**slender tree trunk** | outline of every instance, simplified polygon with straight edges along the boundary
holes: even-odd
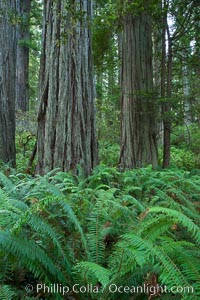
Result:
[[[199,15],[197,11],[195,10],[195,40],[194,55],[195,59],[196,57],[196,62],[194,65],[194,69],[195,79],[193,83],[193,86],[195,98],[195,106],[196,104],[198,114],[197,115],[197,120],[199,128],[200,128],[200,88],[199,90],[200,82],[200,59],[199,61],[200,53],[200,32],[199,19]],[[199,5],[199,3],[200,2],[196,1],[196,5]]]
[[[29,24],[31,1],[32,0],[16,0],[16,8],[19,21],[17,28],[17,49],[16,72],[16,109],[18,110],[27,111],[29,104],[29,52],[28,41],[30,37]]]
[[[171,136],[171,117],[170,113],[171,111],[171,107],[169,101],[171,97],[172,85],[172,57],[173,59],[172,52],[172,39],[171,39],[168,25],[167,20],[167,13],[164,13],[163,19],[162,40],[162,60],[161,83],[161,96],[163,100],[162,104],[163,126],[164,131],[163,144],[163,168],[165,168],[169,167],[170,163],[170,156]],[[168,44],[168,56],[166,56],[166,34],[167,32]],[[164,3],[164,8],[166,11],[166,3]],[[166,57],[168,58],[166,64]]]
[[[15,86],[16,64],[16,36],[15,27],[12,23],[12,12],[15,13],[15,1],[11,0],[3,1],[5,0],[0,0],[0,29],[1,27],[0,36],[0,159],[4,162],[10,162],[12,166],[15,166]]]
[[[95,130],[94,107],[94,95],[93,72],[91,49],[91,30],[89,24],[91,18],[92,8],[92,3],[88,0],[71,1],[67,8],[64,0],[60,0],[54,1],[50,0],[44,3],[43,51],[41,61],[40,88],[40,107],[38,117],[38,142],[37,146],[38,160],[36,171],[43,174],[50,170],[58,167],[65,171],[72,170],[77,172],[79,164],[85,175],[88,175],[97,163],[97,144]]]
[[[123,44],[122,37],[122,33],[120,33],[122,32],[118,33],[118,58],[120,63],[119,64],[118,78],[118,82],[119,86],[122,86],[121,82],[122,76],[122,52]]]
[[[162,63],[163,65],[162,58],[162,32],[160,28],[160,25],[162,21],[162,16],[160,19],[159,15],[154,22],[153,31],[153,71],[154,71],[153,75],[154,81],[154,88],[156,96],[160,99],[161,97],[161,81],[162,75],[161,77],[162,71]],[[162,112],[161,107],[161,105],[159,105],[159,115],[157,124],[158,138],[158,144],[163,144],[163,122],[161,116]],[[162,12],[162,3],[160,0],[157,5],[160,12],[161,10]]]
[[[152,58],[152,24],[151,16],[144,12],[136,16],[130,15],[125,16],[124,21],[123,40],[122,63],[122,77],[121,82],[122,88],[121,111],[121,150],[119,163],[122,168],[132,168],[143,167],[151,163],[155,168],[157,165],[157,153],[156,130],[156,120],[157,112],[155,100],[153,97],[153,81]]]

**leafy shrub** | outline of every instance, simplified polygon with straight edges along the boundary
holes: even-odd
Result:
[[[199,146],[200,134],[200,130],[199,126],[195,125],[196,124],[192,124],[187,126],[180,126],[175,128],[172,133],[171,138],[171,144],[177,148],[185,149],[188,150],[192,151],[195,155],[199,154]]]
[[[28,112],[24,113],[20,112],[22,111],[17,111],[16,116],[16,153],[17,167],[19,172],[26,170],[28,166],[28,163],[35,145],[36,139],[36,117],[35,113]]]
[[[197,125],[191,124],[192,125],[184,126],[180,126],[175,128],[172,133],[172,137],[171,142],[173,146],[172,148],[171,146],[171,157],[172,165],[181,168],[190,169],[195,168],[199,168],[200,166],[199,144],[200,136],[200,129]]]
[[[190,150],[178,148],[173,146],[171,146],[170,160],[170,164],[172,168],[176,168],[188,170],[197,169],[200,167],[200,156],[195,154]],[[162,165],[162,161],[163,149],[160,148],[159,151],[159,156],[158,161],[160,166]]]
[[[189,170],[200,167],[199,166],[198,163],[197,158],[191,150],[182,149],[174,148],[176,147],[171,147],[171,165],[181,169],[185,169]]]
[[[113,144],[111,145],[110,143],[103,141],[101,141],[99,147],[99,155],[101,164],[104,164],[108,166],[108,167],[112,167],[117,166],[119,160],[119,156],[120,148],[119,144]]]

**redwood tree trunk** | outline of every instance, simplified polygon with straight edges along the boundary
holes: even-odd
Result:
[[[121,143],[120,166],[123,168],[132,168],[143,167],[151,163],[155,168],[157,165],[157,153],[156,130],[156,117],[157,113],[155,101],[152,96],[153,86],[152,55],[152,40],[151,17],[144,12],[136,16],[130,15],[125,16],[124,20],[123,37],[122,62],[121,82],[122,88],[121,111]]]
[[[50,170],[58,167],[65,171],[72,170],[76,172],[78,164],[82,169],[85,175],[89,174],[97,162],[97,145],[95,131],[94,108],[94,96],[93,73],[91,51],[91,32],[89,22],[91,15],[92,6],[91,1],[87,0],[72,1],[67,6],[64,0],[54,1],[50,0],[44,2],[43,51],[41,61],[40,88],[40,107],[38,117],[38,140],[37,149],[38,155],[37,172],[44,174]]]
[[[167,5],[165,1],[164,2],[164,8],[166,12],[165,12],[163,16],[162,41],[162,57],[161,80],[161,96],[164,100],[162,103],[163,131],[164,129],[163,144],[163,168],[168,168],[170,165],[170,158],[171,136],[171,114],[170,116],[171,110],[170,102],[172,87],[172,42],[170,34],[169,29],[167,18]],[[168,42],[168,55],[166,55],[166,34],[167,32]],[[166,62],[167,59],[167,64]]]
[[[10,162],[12,166],[15,166],[15,85],[16,63],[16,39],[15,28],[12,24],[12,12],[15,13],[15,1],[11,0],[3,1],[5,0],[0,0],[0,29],[1,27],[0,36],[0,160],[6,163]]]
[[[31,0],[16,0],[16,6],[17,14],[20,20],[17,27],[17,49],[16,72],[16,109],[19,109],[23,111],[27,111],[29,104],[29,52],[28,41],[30,37],[29,24],[30,12]]]

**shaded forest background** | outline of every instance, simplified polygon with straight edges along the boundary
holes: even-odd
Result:
[[[8,300],[17,299],[117,299],[200,299],[200,273],[199,254],[200,232],[199,226],[200,160],[199,144],[200,138],[200,5],[197,0],[139,0],[133,1],[109,0],[51,0],[47,1],[33,0],[0,0],[0,215],[0,298]],[[109,287],[113,284],[120,286],[147,286],[153,290],[128,293],[118,291],[111,293]],[[69,292],[50,292],[43,287],[54,283],[69,287]],[[82,293],[72,288],[76,285],[85,287],[89,284],[96,288]],[[180,287],[171,293],[171,287]],[[168,292],[161,291],[165,285]]]
[[[94,165],[97,163],[97,155],[101,162],[114,166],[119,164],[122,169],[128,167],[141,167],[149,164],[169,167],[171,158],[171,165],[183,168],[199,168],[198,148],[199,126],[199,26],[198,17],[199,7],[197,1],[189,1],[182,4],[178,1],[166,2],[152,1],[149,5],[140,1],[131,4],[118,2],[98,1],[92,4],[92,10],[89,17],[92,21],[86,26],[91,33],[92,53],[89,52],[91,63],[92,73],[87,75],[88,69],[80,77],[90,76],[86,80],[92,89],[91,99],[95,102],[95,112],[86,112],[95,118],[93,142],[98,139],[99,156],[96,145],[94,150],[95,154]],[[45,79],[41,71],[45,63],[41,58],[41,54],[45,49],[54,45],[44,45],[44,36],[51,33],[43,31],[43,45],[42,41],[42,21],[45,17],[42,2],[38,1],[19,1],[16,5],[16,11],[12,6],[8,12],[8,17],[15,32],[13,43],[15,53],[10,53],[12,63],[11,72],[16,73],[16,80],[9,80],[9,89],[12,93],[9,97],[15,100],[8,109],[14,113],[9,117],[11,124],[9,130],[1,139],[2,148],[5,148],[9,141],[11,150],[2,151],[1,160],[15,165],[14,137],[14,120],[16,116],[16,143],[19,168],[21,162],[26,170],[27,158],[30,158],[36,136],[40,139],[37,133],[40,123],[37,128],[38,110],[42,101],[41,88],[46,89],[42,85]],[[76,13],[69,0],[69,12],[74,20],[83,18],[81,8]],[[76,153],[75,157],[71,157],[73,162],[64,168],[68,170],[81,163],[81,154]],[[66,29],[59,33],[60,44],[65,44],[69,33]],[[52,80],[66,84],[67,78],[60,78],[58,74],[51,74]],[[61,26],[74,26],[65,23],[64,17],[60,17]],[[37,162],[37,157],[34,157],[33,171]],[[149,21],[144,19],[142,15],[149,15]],[[77,123],[80,118],[78,114],[74,116]],[[57,144],[64,144],[64,136]],[[85,165],[91,164],[84,156]],[[73,56],[84,55],[75,51]],[[72,97],[69,85],[68,98]],[[57,166],[52,164],[47,169],[52,169]],[[87,122],[79,126],[90,126]],[[86,144],[91,142],[85,136]],[[49,148],[47,152],[57,151]],[[140,72],[146,68],[146,74]],[[55,44],[58,37],[53,37]],[[43,147],[39,153],[46,151]],[[144,23],[144,31],[140,28]],[[1,114],[5,113],[3,106]],[[63,14],[59,10],[56,14]],[[75,140],[68,143],[75,144]],[[24,151],[17,151],[22,147]],[[61,161],[59,167],[63,168]],[[135,56],[135,61],[130,58]],[[128,115],[132,110],[132,116]],[[45,65],[46,70],[50,67]],[[5,153],[11,151],[11,154]]]

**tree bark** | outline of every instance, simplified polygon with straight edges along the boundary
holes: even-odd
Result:
[[[167,18],[167,11],[166,13],[164,12],[163,18],[162,41],[162,59],[161,82],[161,96],[163,100],[162,105],[163,128],[164,132],[163,141],[163,168],[168,168],[170,165],[170,158],[171,136],[171,115],[170,117],[171,109],[170,103],[169,101],[171,97],[172,87],[172,60],[173,56],[172,51],[172,40],[170,35],[168,23]],[[166,35],[167,33],[168,43],[168,55],[166,52]],[[164,9],[166,12],[167,5],[165,1],[164,2]],[[167,61],[166,63],[166,59],[167,57]]]
[[[27,111],[29,106],[29,52],[28,41],[30,38],[29,22],[30,14],[31,0],[16,0],[16,6],[17,14],[19,21],[17,27],[17,49],[16,72],[16,110]]]
[[[44,3],[43,51],[41,60],[40,81],[40,107],[38,117],[38,142],[37,146],[38,160],[36,172],[43,174],[57,167],[64,171],[72,170],[77,173],[80,166],[85,175],[89,175],[94,167],[97,163],[97,144],[95,130],[93,69],[91,51],[91,31],[89,23],[92,11],[92,3],[88,0],[71,1],[66,8],[66,4],[64,0],[54,1],[50,0]]]
[[[10,162],[13,167],[16,163],[15,152],[15,87],[16,65],[16,33],[14,24],[15,6],[15,1],[11,0],[3,1],[5,0],[0,0],[0,26],[1,30],[0,35],[0,160],[6,163]]]
[[[122,168],[134,168],[143,167],[151,163],[154,168],[157,166],[157,152],[156,129],[156,121],[157,111],[155,99],[153,99],[153,82],[152,59],[152,24],[151,16],[144,12],[134,16],[129,14],[124,17],[123,39],[122,60],[122,73],[121,84],[122,88],[121,109],[121,150],[119,163]]]

